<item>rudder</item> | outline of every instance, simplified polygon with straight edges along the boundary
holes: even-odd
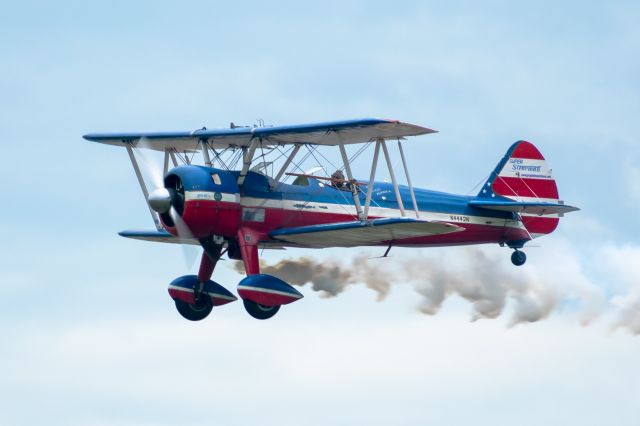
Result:
[[[521,140],[513,144],[491,174],[488,180],[480,191],[477,197],[490,198],[502,197],[516,201],[538,201],[554,203],[560,202],[556,182],[544,157],[536,147],[530,142]],[[534,215],[521,214],[523,223],[531,235],[535,237],[551,233],[557,226],[559,221],[558,217],[552,216],[541,217]]]

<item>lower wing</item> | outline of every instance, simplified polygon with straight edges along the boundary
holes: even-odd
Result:
[[[368,245],[373,245],[411,238],[443,234],[461,231],[465,229],[456,225],[444,222],[418,220],[409,218],[385,218],[366,221],[356,221],[286,228],[282,228],[269,233],[272,238],[301,246],[318,248],[327,247],[350,247]]]

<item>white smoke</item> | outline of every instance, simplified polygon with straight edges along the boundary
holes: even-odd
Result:
[[[361,254],[354,257],[351,264],[347,265],[337,261],[321,261],[308,257],[302,257],[295,259],[285,259],[271,265],[261,260],[261,273],[276,276],[293,285],[303,286],[310,283],[313,290],[321,293],[322,297],[333,297],[343,292],[348,285],[363,283],[377,293],[377,300],[382,301],[389,292],[392,281],[391,276],[378,265],[372,263],[368,263],[365,255]],[[237,261],[234,268],[239,272],[245,273],[243,262]]]
[[[505,251],[489,252],[481,248],[471,247],[443,252],[435,256],[412,255],[404,258],[371,259],[362,253],[346,260],[318,259],[310,257],[288,258],[272,264],[261,262],[261,272],[279,277],[289,283],[300,286],[309,285],[324,297],[335,297],[352,285],[363,285],[375,291],[378,301],[385,300],[393,285],[410,284],[421,297],[417,309],[428,316],[437,314],[448,297],[457,296],[469,301],[471,309],[471,320],[500,318],[508,307],[511,315],[508,321],[509,326],[539,321],[568,306],[579,315],[580,324],[586,325],[604,314],[614,314],[613,326],[624,328],[635,334],[640,334],[640,292],[624,297],[613,297],[608,304],[602,288],[587,278],[582,266],[569,249],[547,252],[548,259],[540,259],[539,266],[530,263],[522,267],[516,267],[511,264]],[[235,269],[244,273],[242,262],[236,262]]]
[[[542,285],[540,279],[527,269],[514,267],[504,257],[493,257],[478,248],[468,248],[456,253],[456,259],[448,261],[443,256],[436,258],[413,259],[403,262],[407,280],[413,284],[415,289],[423,298],[418,310],[429,315],[434,315],[439,311],[446,298],[452,295],[457,295],[470,302],[472,310],[471,320],[497,318],[504,312],[509,299],[513,299],[513,316],[510,321],[512,325],[523,322],[533,322],[547,317],[558,304],[560,298],[557,289],[552,285]]]

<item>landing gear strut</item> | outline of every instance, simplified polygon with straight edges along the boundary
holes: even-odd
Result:
[[[238,294],[242,298],[245,309],[254,319],[265,320],[271,318],[279,311],[281,305],[288,304],[300,299],[304,296],[290,285],[278,278],[267,274],[260,274],[260,269],[258,251],[259,234],[250,228],[241,227],[238,232],[238,243],[247,275],[238,285]]]
[[[250,229],[241,228],[238,234],[239,250],[246,269],[247,275],[257,277],[259,273],[259,262],[257,246],[258,238]],[[239,293],[242,298],[245,309],[251,317],[261,320],[265,320],[274,316],[280,310],[280,305],[265,305],[257,302],[265,302],[259,298],[255,298],[252,295],[246,296],[239,286]],[[257,287],[250,290],[256,290],[261,291]],[[247,281],[245,278],[240,284]]]
[[[222,244],[211,238],[199,241],[204,250],[201,259],[198,275],[190,275],[177,278],[169,285],[169,293],[175,303],[177,310],[181,316],[190,321],[199,321],[207,317],[211,312],[213,307],[225,304],[236,300],[237,298],[218,283],[211,281],[211,277],[216,264],[220,257],[222,248]]]
[[[523,252],[517,249],[515,249],[511,256],[511,260],[512,262],[515,266],[519,266],[523,265],[526,261],[526,254]]]

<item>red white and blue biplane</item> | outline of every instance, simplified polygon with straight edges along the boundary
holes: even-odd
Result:
[[[203,249],[198,275],[179,277],[169,285],[169,293],[182,317],[193,321],[205,318],[214,307],[238,300],[233,294],[210,278],[222,254],[243,262],[247,275],[239,284],[237,290],[248,313],[258,319],[271,318],[284,305],[302,298],[302,294],[281,279],[260,273],[259,250],[293,247],[319,248],[336,247],[379,246],[386,248],[385,257],[393,246],[418,247],[495,243],[514,249],[511,260],[515,266],[525,264],[526,256],[520,249],[532,239],[553,232],[564,213],[579,210],[560,201],[556,184],[545,159],[534,145],[524,140],[514,143],[483,184],[476,197],[413,188],[401,143],[407,137],[436,133],[431,129],[394,120],[378,119],[358,119],[344,121],[287,126],[257,126],[210,130],[205,128],[189,132],[87,134],[84,139],[126,148],[156,225],[154,231],[122,231],[121,236],[142,240],[200,245]],[[313,170],[305,172],[299,167],[303,160],[320,154],[319,148],[326,146],[338,147],[343,164],[330,176],[317,176]],[[145,157],[144,148],[164,153],[164,170],[148,186],[140,167]],[[365,182],[354,179],[351,167],[352,160],[368,146],[374,147],[369,179]],[[398,184],[388,146],[389,141],[396,141],[407,185]],[[375,182],[379,154],[385,157],[390,182]],[[346,148],[358,143],[359,151],[350,158]],[[203,159],[203,165],[192,164],[196,155]]]

